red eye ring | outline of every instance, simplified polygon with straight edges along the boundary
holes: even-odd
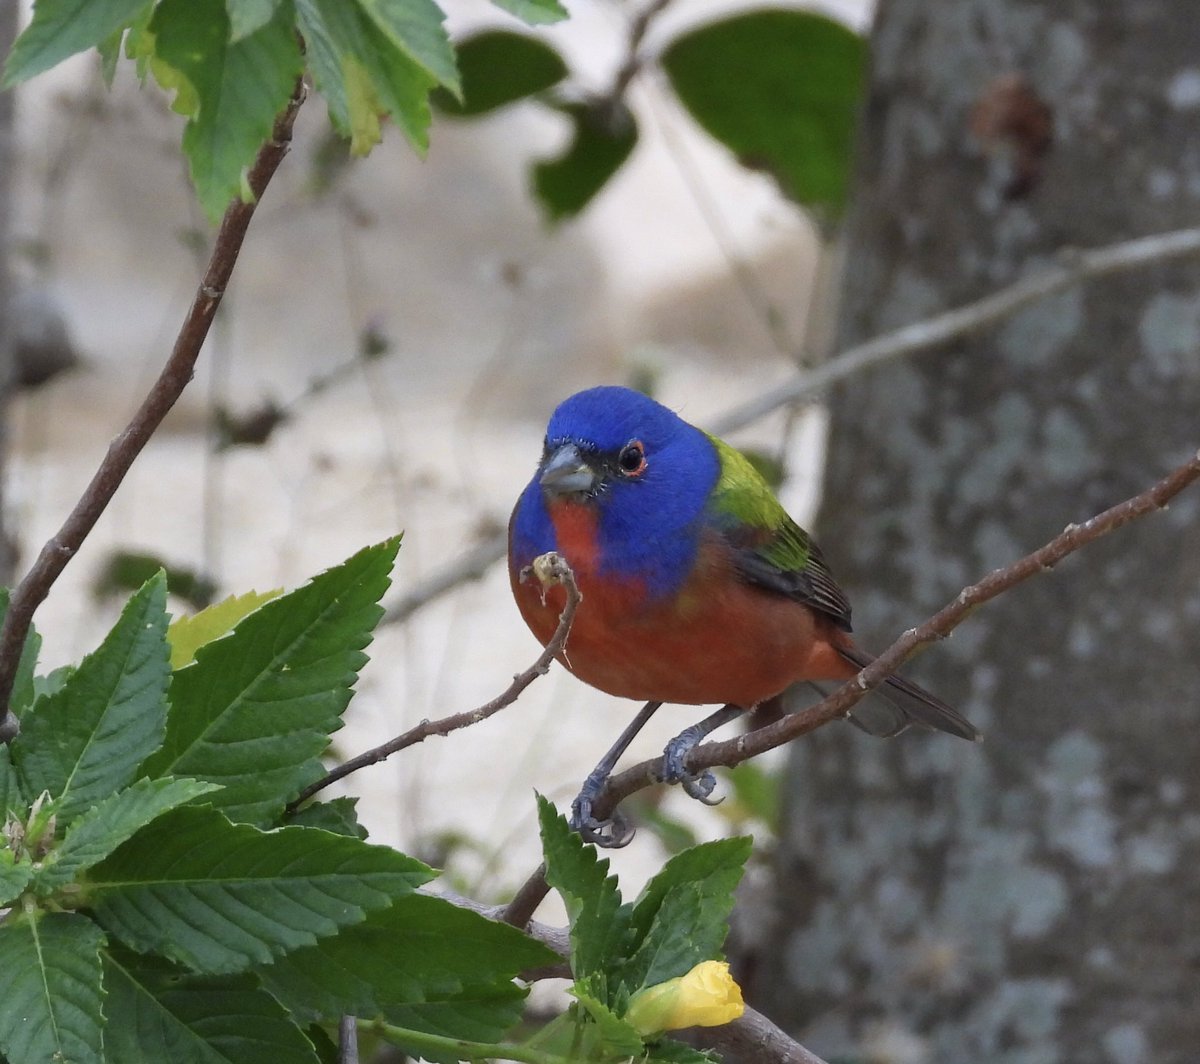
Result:
[[[631,477],[641,476],[647,466],[643,444],[637,439],[631,441],[623,447],[618,456],[618,466],[624,476]]]

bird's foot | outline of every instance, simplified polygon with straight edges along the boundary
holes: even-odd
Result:
[[[612,817],[606,820],[597,819],[593,814],[593,805],[595,794],[588,794],[589,787],[586,783],[584,788],[572,803],[569,825],[571,829],[577,832],[585,843],[591,843],[602,848],[623,848],[631,842],[636,832],[633,826],[619,810],[614,811]]]
[[[715,775],[706,770],[698,774],[690,772],[685,765],[686,756],[703,738],[706,733],[695,727],[686,730],[669,742],[664,750],[660,776],[663,782],[670,784],[678,783],[689,796],[709,806],[718,805],[723,799],[710,797],[716,785]]]

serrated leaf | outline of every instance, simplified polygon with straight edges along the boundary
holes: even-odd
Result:
[[[26,817],[30,803],[22,794],[18,773],[12,765],[10,750],[7,745],[0,744],[0,823],[10,810],[23,821]]]
[[[570,923],[572,970],[577,981],[603,970],[610,961],[621,954],[628,921],[628,909],[622,906],[615,876],[607,876],[608,859],[599,859],[594,846],[586,846],[549,801],[538,795],[538,809],[547,883],[563,897]]]
[[[168,627],[167,636],[171,652],[170,661],[172,669],[177,671],[192,662],[198,649],[229,633],[242,619],[267,602],[282,595],[284,589],[274,589],[263,593],[251,591],[238,595],[233,595],[194,614],[177,618]]]
[[[0,924],[0,955],[4,960],[0,982],[0,1050],[12,1064],[39,1061],[60,1061],[64,1064],[103,1064],[103,995],[100,951],[105,936],[91,920],[74,913],[51,913]]]
[[[633,114],[620,102],[604,107],[575,103],[558,105],[558,109],[571,118],[573,129],[572,140],[565,152],[556,158],[537,162],[533,168],[534,191],[548,218],[557,221],[576,215],[596,196],[629,156],[637,140],[637,125]]]
[[[274,16],[282,0],[224,0],[231,28],[230,41],[236,42],[260,29],[269,23]]]
[[[162,961],[111,948],[104,955],[105,983],[108,995],[104,1008],[109,1021],[105,1036],[106,1057],[115,1064],[133,1064],[144,1061],[184,1064],[317,1064],[319,1058],[309,1038],[291,1021],[285,1009],[248,974],[221,977],[188,975]]]
[[[457,100],[447,92],[439,90],[432,98],[441,111],[458,116],[476,116],[544,91],[561,81],[568,73],[567,65],[557,51],[545,42],[526,34],[493,30],[478,33],[457,43],[458,62],[462,81],[462,99]]]
[[[289,825],[312,827],[342,835],[363,839],[367,838],[369,832],[358,822],[357,809],[358,797],[343,796],[324,802],[314,802],[291,814],[286,820]]]
[[[588,981],[577,981],[570,992],[597,1028],[600,1040],[612,1056],[627,1056],[634,1059],[640,1059],[644,1052],[643,1040],[639,1032],[629,1023],[606,1005],[601,994],[589,986]]]
[[[693,883],[699,888],[704,905],[704,918],[714,924],[723,924],[732,908],[736,889],[744,873],[744,866],[753,848],[753,838],[745,836],[704,843],[674,855],[646,885],[633,905],[630,921],[631,939],[635,945],[643,939],[659,915],[659,909],[667,895],[674,887]]]
[[[296,0],[298,24],[308,46],[308,62],[315,84],[327,101],[332,122],[345,135],[354,137],[354,151],[363,155],[373,146],[370,107],[377,104],[381,112],[391,114],[419,153],[427,149],[430,118],[429,93],[438,81],[398,47],[355,4],[339,0]],[[364,73],[370,84],[370,92],[360,83]]]
[[[157,61],[151,65],[160,81],[160,62],[180,74],[194,90],[197,108],[184,130],[183,145],[200,202],[212,221],[218,219],[228,204],[240,195],[242,171],[252,164],[260,146],[271,134],[275,118],[287,103],[304,64],[294,30],[290,0],[281,1],[271,21],[242,39],[230,41],[231,27],[223,0],[161,0],[150,23]]]
[[[724,920],[706,924],[704,917],[701,892],[696,883],[673,886],[661,900],[655,920],[633,954],[621,967],[619,979],[629,994],[648,986],[652,986],[688,972],[696,963],[717,957],[728,930]]]
[[[444,14],[433,0],[353,0],[358,7],[391,42],[438,82],[457,94],[461,91],[453,48],[443,26]]]
[[[22,893],[35,876],[32,862],[26,857],[18,858],[11,849],[0,849],[0,908],[7,906]]]
[[[567,10],[556,0],[491,0],[496,6],[511,13],[530,25],[540,25],[558,22],[567,17]]]
[[[36,886],[40,893],[47,893],[71,881],[81,872],[102,860],[154,819],[192,799],[219,788],[214,784],[194,780],[169,779],[143,780],[101,801],[72,824],[61,842],[44,860],[36,878]]]
[[[381,1032],[387,1041],[405,1050],[414,1058],[434,1064],[459,1064],[463,1057],[458,1051],[438,1052],[430,1048],[427,1038],[405,1036],[406,1031],[438,1035],[457,1041],[465,1039],[477,1042],[496,1042],[520,1020],[527,991],[511,983],[464,988],[455,994],[434,995],[430,1000],[389,1010],[385,1021],[395,1026],[383,1028]]]
[[[713,1052],[696,1049],[670,1039],[665,1039],[650,1047],[650,1051],[644,1064],[720,1064],[721,1057]]]
[[[771,172],[786,194],[800,203],[836,212],[843,207],[848,188],[854,138],[863,90],[867,48],[863,38],[837,21],[808,11],[764,9],[731,16],[675,38],[660,59],[677,95],[698,123],[734,153],[746,166]]]
[[[194,663],[175,675],[171,691],[172,707],[162,748],[142,766],[148,776],[176,775],[212,781],[224,786],[211,802],[234,820],[265,824],[275,821],[288,801],[324,773],[320,761],[330,733],[341,727],[341,713],[348,702],[374,628],[383,612],[377,603],[389,584],[389,574],[400,540],[395,538],[361,552],[298,589],[266,604],[240,622],[232,635],[200,648]]]
[[[148,0],[40,0],[34,5],[32,22],[16,41],[6,64],[2,86],[9,87],[52,67],[67,57],[97,45],[129,23],[148,5]]]
[[[55,800],[60,826],[131,781],[141,761],[157,748],[164,733],[167,688],[170,677],[166,639],[166,584],[161,572],[133,596],[104,642],[71,673],[59,691],[37,701],[23,716],[21,732],[11,746],[13,763],[20,774],[25,795],[36,795],[47,790]]]
[[[184,807],[159,818],[87,874],[87,896],[101,925],[138,952],[157,952],[200,973],[220,974],[240,971],[313,943],[365,918],[369,911],[385,907],[433,876],[427,866],[396,851],[310,828],[286,827],[266,833],[248,825],[234,825],[213,809]]]
[[[390,908],[373,913],[360,923],[305,949],[296,950],[258,971],[267,987],[303,1020],[334,1019],[345,1012],[366,1018],[420,1008],[421,1004],[434,1004],[470,1015],[469,1002],[460,996],[466,989],[481,1000],[492,1000],[487,988],[509,983],[520,971],[560,960],[555,953],[511,927],[487,919],[437,896],[413,894],[397,899]],[[439,1034],[448,1033],[444,1028],[422,1027],[411,1010],[394,1023]],[[496,998],[501,1002],[512,1001],[506,992]]]

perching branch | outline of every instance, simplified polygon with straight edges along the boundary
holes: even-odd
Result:
[[[1173,497],[1200,477],[1200,450],[1193,457],[1148,489],[1078,525],[1072,524],[1042,547],[964,589],[942,609],[918,627],[908,630],[857,676],[814,705],[757,730],[729,740],[701,745],[687,755],[684,766],[693,773],[717,766],[732,767],[848,715],[853,706],[921,649],[948,636],[974,609],[1038,573],[1047,571],[1067,556],[1129,522],[1165,507]],[[592,813],[599,819],[607,818],[621,801],[636,792],[659,782],[661,757],[641,763],[610,779],[595,801]],[[542,865],[527,879],[503,913],[504,921],[524,928],[549,890]]]
[[[781,385],[715,419],[710,430],[721,435],[746,426],[788,404],[813,399],[833,385],[879,366],[925,352],[998,323],[1029,305],[1082,282],[1180,258],[1200,256],[1200,227],[1163,233],[1084,251],[1065,249],[1058,253],[1058,264],[958,308],[903,327],[843,351],[815,369],[800,372]],[[485,541],[422,583],[388,612],[383,623],[404,621],[426,603],[470,580],[479,579],[491,565],[505,555],[506,537],[502,534]]]
[[[479,723],[510,705],[539,677],[547,673],[551,663],[564,647],[578,606],[582,599],[573,573],[559,554],[552,553],[540,556],[531,568],[537,569],[542,585],[563,584],[567,597],[554,634],[539,657],[529,668],[515,676],[510,684],[501,694],[475,709],[458,713],[434,721],[426,720],[402,734],[343,763],[305,789],[287,807],[288,813],[329,785],[364,767],[380,762],[394,753],[421,742],[431,736],[446,736],[454,731]]]
[[[58,532],[43,546],[35,562],[13,592],[0,632],[0,706],[5,707],[0,723],[0,741],[10,742],[20,728],[9,704],[17,666],[34,613],[104,511],[135,460],[192,378],[200,351],[225,292],[257,203],[289,148],[295,117],[306,95],[303,83],[299,81],[285,110],[277,117],[271,139],[262,146],[247,178],[255,199],[250,202],[234,202],[226,211],[216,237],[207,268],[164,368],[126,428],[112,441],[101,464]]]
[[[684,763],[692,773],[715,766],[732,767],[793,740],[847,714],[864,696],[883,682],[916,652],[947,637],[974,609],[1040,572],[1045,572],[1072,553],[1136,519],[1163,508],[1175,495],[1200,478],[1200,450],[1193,457],[1148,489],[1079,524],[1072,524],[1042,547],[962,590],[952,601],[918,627],[908,630],[857,676],[814,705],[760,729],[729,740],[702,745],[690,752]],[[610,779],[595,804],[595,816],[606,818],[621,800],[657,781],[661,758],[643,762]]]

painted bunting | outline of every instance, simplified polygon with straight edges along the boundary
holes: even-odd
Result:
[[[642,394],[620,387],[597,387],[566,398],[551,416],[539,468],[517,502],[509,526],[509,568],[513,592],[524,620],[543,645],[551,639],[566,599],[562,587],[546,590],[521,574],[535,557],[557,550],[573,569],[582,597],[560,661],[578,678],[608,694],[655,703],[725,704],[727,708],[686,733],[687,739],[667,751],[664,778],[679,780],[697,797],[707,796],[711,783],[698,787],[682,768],[682,755],[711,729],[802,681],[846,681],[873,659],[851,639],[851,609],[812,538],[790,518],[765,481],[741,453]],[[967,739],[979,738],[976,729],[954,709],[913,683],[893,675],[881,690],[889,700],[884,722],[867,729],[888,736],[914,722]]]

